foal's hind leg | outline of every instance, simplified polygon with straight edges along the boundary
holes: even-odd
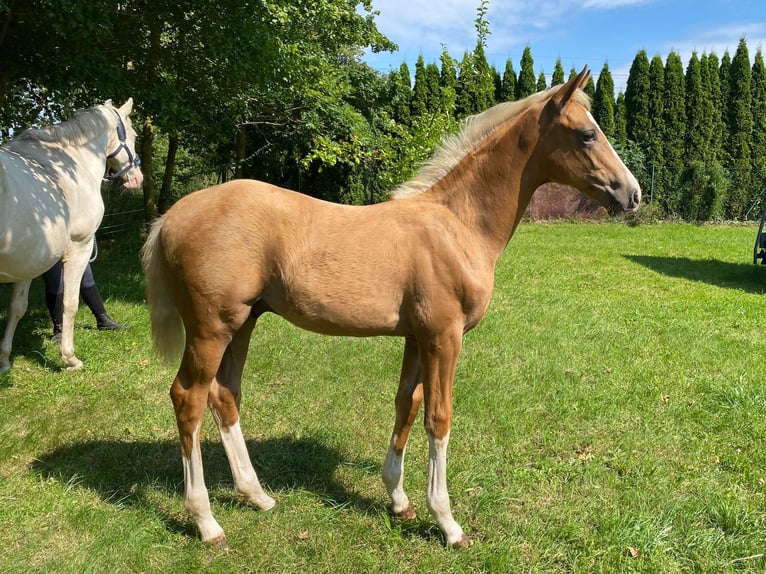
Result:
[[[0,343],[0,373],[8,372],[11,367],[9,358],[12,348],[12,343],[16,328],[19,321],[26,312],[28,304],[28,294],[31,281],[22,281],[13,284],[9,303],[7,321],[3,339]]]
[[[228,341],[220,339],[210,339],[194,338],[187,333],[187,344],[179,371],[171,387],[170,394],[174,406],[181,443],[185,490],[184,505],[196,523],[202,540],[225,548],[227,544],[223,530],[212,515],[207,489],[205,485],[199,435],[210,389],[212,382]]]
[[[248,501],[263,510],[271,509],[276,501],[263,491],[251,462],[239,422],[239,410],[241,395],[241,381],[251,333],[255,324],[255,319],[249,319],[235,335],[225,352],[216,379],[211,386],[208,402],[211,411],[218,425],[223,445],[230,464],[236,491]]]
[[[399,386],[395,401],[396,413],[395,424],[383,469],[383,480],[391,500],[393,513],[402,518],[407,519],[414,518],[415,513],[403,488],[403,476],[404,454],[410,431],[419,410],[423,397],[420,362],[417,344],[414,339],[408,338],[405,343],[405,347]]]

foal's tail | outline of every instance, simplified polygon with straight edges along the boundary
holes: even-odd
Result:
[[[162,249],[159,239],[163,218],[159,218],[152,225],[150,232],[142,250],[142,263],[145,276],[147,301],[149,305],[154,347],[160,356],[167,361],[176,360],[183,350],[185,337],[183,324],[175,302],[167,286],[163,264]]]

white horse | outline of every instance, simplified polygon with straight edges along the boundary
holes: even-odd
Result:
[[[133,104],[132,98],[118,109],[108,101],[103,105],[79,111],[69,120],[47,128],[26,130],[0,149],[0,283],[13,283],[5,332],[0,345],[0,373],[9,371],[13,335],[19,320],[26,313],[30,281],[46,271],[61,258],[64,271],[63,329],[60,347],[61,356],[68,369],[82,368],[82,362],[74,355],[73,324],[79,301],[79,285],[91,252],[94,235],[102,220],[104,207],[100,189],[102,180],[122,178],[126,188],[139,188],[143,181],[139,158],[135,151],[136,134],[129,119]]]

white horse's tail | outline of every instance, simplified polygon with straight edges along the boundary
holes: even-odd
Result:
[[[164,260],[161,253],[162,247],[159,241],[163,218],[159,218],[153,223],[147,239],[143,247],[141,256],[145,277],[147,302],[149,306],[154,348],[164,360],[169,361],[177,359],[183,350],[185,341],[185,334],[184,327],[175,302],[168,288],[165,277]]]

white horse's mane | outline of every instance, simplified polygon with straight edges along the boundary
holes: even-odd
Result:
[[[102,105],[91,108],[76,111],[71,118],[61,123],[41,128],[30,128],[24,131],[8,143],[8,148],[20,151],[34,142],[59,143],[74,146],[81,146],[103,132],[105,127],[105,121],[107,126],[116,125],[116,115],[107,113],[113,107],[106,105]],[[126,129],[132,130],[130,123],[126,121]],[[114,120],[108,119],[113,116]]]
[[[422,193],[431,187],[457,165],[464,156],[478,145],[497,128],[536,104],[553,96],[562,88],[563,84],[536,93],[520,100],[497,104],[481,113],[465,118],[458,133],[447,135],[438,147],[432,157],[424,164],[413,178],[391,191],[392,199],[401,199]],[[590,100],[586,93],[578,89],[576,97],[579,103],[590,110]]]

